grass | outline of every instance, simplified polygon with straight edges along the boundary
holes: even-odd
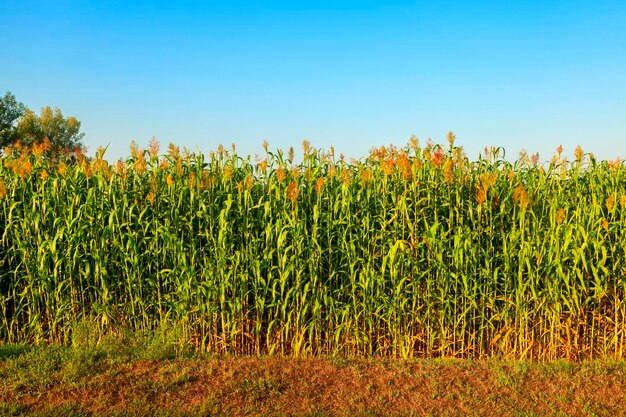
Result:
[[[612,416],[626,414],[626,363],[622,361],[564,362],[543,363],[489,359],[481,361],[437,359],[315,358],[224,356],[193,354],[172,357],[168,353],[159,359],[145,349],[119,349],[129,341],[121,339],[119,346],[111,343],[94,347],[72,345],[14,349],[15,353],[0,360],[0,414],[8,416],[146,416],[150,415],[203,416],[302,416],[462,416]],[[144,338],[144,348],[150,345],[150,340]]]

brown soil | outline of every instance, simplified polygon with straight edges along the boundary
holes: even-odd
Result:
[[[626,370],[623,364],[616,367],[555,364],[545,365],[490,361],[481,362],[420,360],[412,361],[389,360],[301,359],[283,358],[221,357],[213,358],[151,362],[141,361],[102,366],[78,380],[39,384],[7,382],[0,384],[0,401],[6,411],[12,408],[25,413],[13,415],[35,415],[61,409],[74,410],[72,415],[149,415],[161,412],[166,415],[283,416],[347,416],[370,415],[459,416],[626,416]]]

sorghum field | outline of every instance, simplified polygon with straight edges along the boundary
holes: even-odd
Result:
[[[272,152],[265,143],[260,158],[239,157],[235,150],[221,147],[207,155],[182,151],[172,144],[164,151],[154,139],[146,151],[131,145],[132,157],[113,166],[103,159],[103,149],[90,159],[81,151],[54,155],[46,143],[29,148],[19,145],[4,151],[0,166],[0,339],[6,343],[67,343],[77,323],[92,322],[104,333],[172,328],[179,332],[180,343],[202,352],[218,354],[312,356],[329,355],[399,357],[507,358],[536,361],[626,358],[626,184],[624,164],[598,160],[578,147],[569,161],[559,148],[550,162],[539,163],[536,156],[521,155],[517,163],[508,162],[502,149],[491,148],[475,161],[469,160],[450,134],[445,145],[420,144],[414,137],[406,147],[380,147],[356,162],[303,143],[303,151]]]

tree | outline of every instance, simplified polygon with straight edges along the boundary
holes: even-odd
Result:
[[[83,148],[82,140],[84,136],[80,131],[81,123],[74,117],[64,118],[60,109],[47,106],[42,108],[39,116],[16,100],[11,92],[6,92],[4,97],[0,98],[0,151],[9,146],[19,142],[24,145],[30,146],[40,143],[47,137],[50,143],[53,152],[57,152],[66,148],[71,151],[74,147]]]
[[[16,129],[16,133],[19,140],[22,144],[32,146],[33,144],[42,142],[46,136],[48,138],[54,150],[58,151],[64,148],[71,150],[75,147],[83,148],[82,140],[85,134],[80,132],[81,123],[74,117],[70,117],[64,118],[62,112],[56,106],[53,111],[49,106],[42,108],[39,116],[35,114],[32,110],[27,109],[19,120]]]
[[[25,106],[21,103],[16,101],[15,97],[11,92],[6,92],[4,97],[0,98],[0,150],[11,144],[15,143],[18,139],[16,128],[16,121],[23,116],[26,110]]]

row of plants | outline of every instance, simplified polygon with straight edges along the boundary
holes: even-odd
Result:
[[[450,133],[447,145],[421,144],[413,137],[406,146],[373,148],[368,157],[349,161],[330,150],[316,150],[303,141],[303,153],[271,151],[265,142],[261,157],[243,157],[221,146],[206,156],[171,146],[163,153],[154,139],[145,151],[131,144],[131,157],[114,165],[106,161],[102,148],[90,159],[80,150],[54,154],[45,142],[27,148],[18,144],[3,151],[0,167],[0,339],[12,343],[26,341],[34,344],[69,341],[73,325],[84,320],[95,320],[102,330],[113,334],[124,329],[148,330],[174,326],[186,343],[204,352],[245,354],[390,356],[405,357],[504,357],[539,360],[626,357],[626,178],[621,161],[598,161],[578,148],[569,162],[559,148],[550,162],[540,164],[537,156],[522,155],[516,163],[506,160],[503,149],[489,148],[475,161],[469,160]]]

